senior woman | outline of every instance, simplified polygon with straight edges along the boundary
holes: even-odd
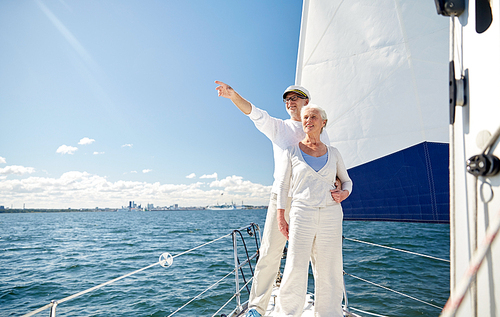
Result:
[[[288,148],[284,157],[286,161],[280,175],[280,189],[278,193],[278,224],[280,232],[286,236],[289,241],[288,251],[283,280],[281,284],[277,308],[278,316],[301,316],[307,290],[309,259],[313,262],[315,286],[315,316],[342,316],[343,277],[342,250],[342,225],[343,213],[340,203],[347,198],[352,190],[352,183],[338,149],[320,142],[320,134],[327,122],[326,112],[318,106],[310,104],[302,108],[301,115],[305,138],[297,144]],[[290,213],[290,225],[286,221],[284,215],[288,194],[292,197]],[[341,189],[332,189],[337,177],[342,181]]]

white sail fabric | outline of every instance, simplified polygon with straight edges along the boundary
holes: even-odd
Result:
[[[425,141],[448,143],[448,47],[449,21],[437,15],[434,1],[394,0],[305,0],[304,4],[298,57],[296,83],[308,88],[312,96],[311,102],[326,109],[329,118],[327,129],[332,145],[339,149],[349,169]]]

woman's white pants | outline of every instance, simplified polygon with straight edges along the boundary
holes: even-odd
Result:
[[[342,240],[342,226],[343,212],[340,204],[326,207],[304,207],[292,206],[290,212],[289,235],[289,245],[283,279],[280,288],[277,308],[278,316],[301,316],[304,305],[308,282],[309,258],[314,263],[313,268],[315,287],[315,293],[314,316],[322,317],[327,316],[342,316],[343,281]]]

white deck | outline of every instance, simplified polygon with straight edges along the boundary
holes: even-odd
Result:
[[[262,317],[273,317],[277,316],[275,310],[277,299],[279,295],[279,287],[275,286],[274,285],[272,293],[266,312]],[[303,312],[301,316],[304,317],[314,317],[314,301],[311,294],[307,294],[304,304],[304,308]],[[234,312],[228,316],[235,317],[240,317],[244,316],[247,311],[247,303],[245,303],[243,311],[239,313]],[[344,311],[344,316],[357,317],[361,317],[355,314]]]

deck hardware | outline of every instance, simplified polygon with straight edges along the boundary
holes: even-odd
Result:
[[[454,124],[455,120],[455,110],[456,106],[465,106],[467,102],[466,89],[466,79],[463,75],[458,80],[455,76],[455,65],[453,59],[449,64],[449,96],[450,118],[450,124]]]
[[[436,10],[437,8],[437,13],[444,16],[460,16],[465,10],[465,1],[463,0],[435,0]]]
[[[493,176],[497,174],[500,170],[500,159],[493,155],[489,154],[481,154],[470,157],[467,161],[467,171],[473,175],[477,177],[478,176]]]
[[[159,262],[162,267],[167,267],[171,266],[173,262],[173,258],[171,254],[167,252],[163,253],[162,253],[159,258]]]
[[[49,317],[56,317],[56,308],[58,304],[58,302],[54,300],[52,300],[51,303],[52,303],[52,307],[51,308]]]
[[[493,15],[490,0],[476,0],[475,3],[476,11],[475,9],[476,15],[475,19],[476,23],[475,28],[478,34],[484,33],[491,26],[493,19]]]

